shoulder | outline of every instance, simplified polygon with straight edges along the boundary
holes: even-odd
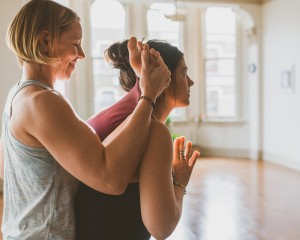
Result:
[[[172,140],[171,135],[169,130],[165,125],[161,123],[156,121],[153,121],[152,120],[150,133],[149,140],[151,140],[156,144],[158,148],[163,148],[167,150],[168,149],[172,149]]]
[[[49,125],[50,122],[54,124],[58,122],[72,121],[72,120],[76,114],[72,107],[69,103],[61,94],[56,91],[52,90],[48,90],[42,89],[34,86],[30,86],[19,93],[21,94],[14,100],[12,116],[21,118],[26,119],[27,124],[25,125],[34,129],[42,126]]]
[[[73,110],[71,106],[67,100],[58,92],[53,90],[38,89],[26,94],[25,97],[25,102],[30,113],[34,115],[53,114],[58,113],[56,114],[61,114],[65,115],[65,114],[73,112]]]
[[[152,120],[151,125],[151,131],[155,132],[155,133],[168,138],[168,137],[172,137],[171,136],[169,129],[163,124],[159,122]]]

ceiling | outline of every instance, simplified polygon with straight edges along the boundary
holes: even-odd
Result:
[[[274,0],[160,0],[160,2],[178,2],[193,3],[197,4],[198,3],[244,3],[259,4],[263,4],[272,1],[276,1]],[[141,1],[141,0],[122,0],[120,1],[127,2],[141,2]],[[143,1],[146,2],[155,2],[155,0],[142,0]]]
[[[206,2],[223,3],[248,3],[261,4],[271,1],[275,1],[273,0],[182,0],[180,1],[193,2]]]

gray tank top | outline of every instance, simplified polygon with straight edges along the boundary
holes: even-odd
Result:
[[[2,127],[3,133],[4,157],[4,183],[3,187],[4,197],[4,206],[2,227],[3,239],[8,240],[16,239],[20,240],[28,239],[32,240],[55,239],[71,240],[75,239],[75,222],[73,201],[78,185],[78,181],[59,165],[57,162],[45,148],[31,147],[24,144],[14,137],[10,131],[10,127],[11,104],[14,97],[22,88],[32,84],[37,85],[47,90],[53,90],[41,82],[30,80],[17,83],[9,93],[3,115]]]

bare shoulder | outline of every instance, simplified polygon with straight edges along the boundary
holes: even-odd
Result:
[[[37,140],[40,135],[44,133],[47,134],[51,131],[53,132],[54,128],[61,125],[64,121],[70,124],[79,118],[73,118],[76,114],[70,104],[66,101],[62,95],[55,91],[47,90],[34,86],[28,86],[17,94],[12,103],[11,129],[15,136],[24,143],[33,146],[38,146],[41,144]]]
[[[170,140],[171,142],[171,135],[169,130],[165,125],[161,123],[156,121],[152,121],[151,126],[151,134],[155,135],[155,137],[159,137],[165,140]]]
[[[173,147],[171,135],[169,130],[164,124],[154,121],[152,121],[149,139],[148,142],[148,149],[151,155],[156,152],[159,152],[160,157],[164,159],[169,158],[168,156],[173,153],[172,152],[172,145]]]
[[[31,110],[43,110],[43,109],[47,110],[51,110],[51,109],[55,111],[66,110],[68,109],[73,110],[71,106],[68,102],[59,92],[52,90],[39,90],[41,91],[36,91],[32,93],[28,99],[29,103],[28,101],[29,106],[31,106]]]

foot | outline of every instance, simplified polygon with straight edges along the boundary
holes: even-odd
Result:
[[[129,61],[131,66],[135,72],[135,73],[139,78],[141,74],[142,61],[141,60],[141,54],[143,49],[143,45],[141,41],[137,41],[136,37],[131,37],[129,40],[127,45],[129,53]],[[150,55],[150,59],[149,60],[150,66],[154,67],[158,67],[159,65],[159,56],[160,56],[159,52],[154,49],[150,49],[149,51]]]

